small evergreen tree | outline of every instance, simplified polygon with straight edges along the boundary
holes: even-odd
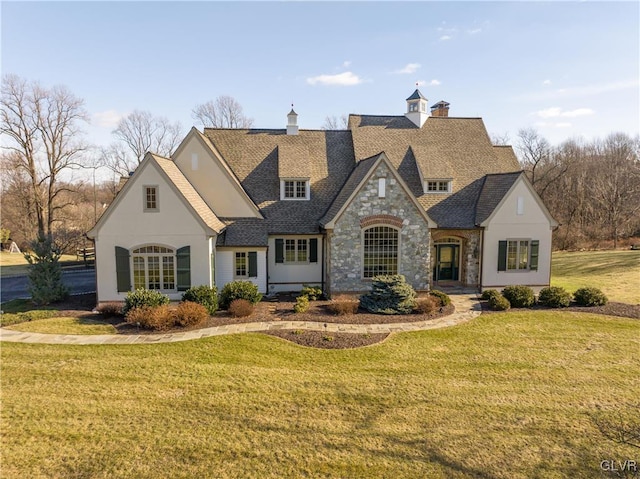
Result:
[[[372,290],[368,293],[360,298],[360,305],[365,309],[371,312],[379,314],[410,314],[416,306],[416,294],[411,285],[407,283],[404,276],[400,275],[381,275],[373,278],[372,286]]]
[[[67,298],[69,293],[67,288],[62,281],[62,270],[59,260],[62,253],[55,245],[50,236],[40,236],[30,244],[32,252],[24,254],[25,258],[31,266],[28,276],[29,282],[29,290],[33,302],[38,305],[44,305],[63,300]]]

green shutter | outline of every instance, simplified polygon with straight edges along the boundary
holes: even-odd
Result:
[[[531,243],[531,251],[530,266],[530,270],[537,271],[538,269],[539,247],[539,240],[532,240]]]
[[[275,241],[276,253],[276,263],[283,263],[284,261],[284,240],[282,239],[276,239]]]
[[[498,262],[498,271],[506,271],[507,261],[507,241],[499,241]]]
[[[176,255],[177,263],[177,291],[185,291],[190,288],[191,284],[190,267],[190,246],[184,246],[186,247],[179,248]]]
[[[127,292],[131,290],[130,258],[129,250],[116,245],[115,250],[116,266],[117,288],[117,292]]]
[[[252,278],[256,278],[257,276],[257,252],[253,251],[255,252],[248,252],[248,277]]]
[[[318,242],[317,238],[312,238],[309,240],[310,250],[309,257],[309,261],[312,263],[317,263],[318,261]]]

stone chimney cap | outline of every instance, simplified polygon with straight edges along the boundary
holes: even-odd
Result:
[[[443,107],[449,107],[450,103],[447,102],[443,100],[441,101],[440,101],[431,106],[431,109]]]

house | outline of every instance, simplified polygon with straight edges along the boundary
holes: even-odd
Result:
[[[347,130],[300,130],[296,111],[290,111],[285,129],[192,129],[170,159],[149,152],[88,236],[95,241],[98,302],[123,300],[127,291],[143,287],[160,290],[177,300],[190,285],[215,285],[219,288],[232,280],[252,280],[263,293],[300,290],[304,284],[320,285],[328,294],[366,291],[374,275],[402,273],[417,291],[455,283],[480,290],[524,283],[537,289],[549,285],[552,231],[557,225],[521,170],[511,146],[492,146],[482,119],[449,117],[449,102],[439,102],[428,109],[427,100],[418,89],[408,99],[405,115],[350,115]]]

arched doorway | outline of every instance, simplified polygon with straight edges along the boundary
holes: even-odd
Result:
[[[432,254],[434,259],[433,264],[433,281],[459,281],[460,277],[460,249],[461,243],[460,239],[452,237],[447,237],[435,241],[433,247]]]

